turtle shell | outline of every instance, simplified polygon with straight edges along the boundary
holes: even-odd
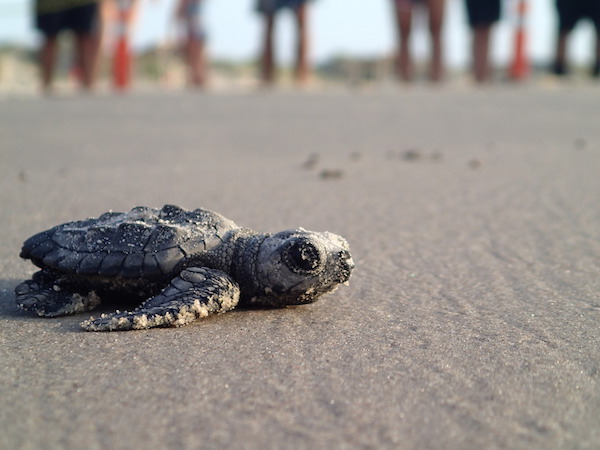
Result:
[[[99,217],[65,223],[35,235],[25,241],[20,256],[30,260],[39,267],[56,269],[64,273],[92,276],[157,279],[172,274],[173,270],[188,258],[219,246],[227,232],[238,227],[235,223],[214,212],[202,209],[190,211],[171,205],[166,205],[161,209],[137,207],[126,213],[107,212]]]

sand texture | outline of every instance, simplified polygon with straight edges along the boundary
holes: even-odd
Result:
[[[316,448],[589,449],[600,447],[600,122],[597,86],[476,90],[462,88],[398,90],[385,88],[371,92],[273,92],[261,94],[199,94],[173,93],[43,99],[3,99],[0,110],[0,449]],[[266,233],[297,227],[340,234],[349,241],[356,268],[349,285],[311,305],[285,309],[234,311],[181,328],[113,333],[85,333],[78,326],[89,314],[51,319],[37,318],[16,309],[12,290],[35,271],[32,265],[18,258],[21,243],[30,235],[59,223],[140,205],[161,206],[166,203],[213,209],[241,225]]]

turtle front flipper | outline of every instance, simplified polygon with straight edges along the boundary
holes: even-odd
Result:
[[[94,291],[81,286],[75,286],[69,283],[68,277],[56,277],[51,270],[43,270],[34,274],[33,279],[22,282],[15,289],[16,303],[21,309],[32,312],[44,317],[54,317],[72,314],[90,310],[99,305],[101,301]]]
[[[182,326],[210,314],[225,312],[234,308],[239,301],[240,289],[236,282],[228,275],[222,271],[204,268],[189,267],[181,272],[162,292],[146,301],[132,312],[118,312],[82,322],[81,326],[87,331],[115,331],[137,329],[145,329],[157,327]]]

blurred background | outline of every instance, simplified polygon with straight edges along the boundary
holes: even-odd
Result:
[[[394,78],[390,70],[396,45],[396,33],[393,21],[391,0],[317,0],[310,7],[310,62],[318,78],[331,79],[383,81]],[[251,85],[256,76],[255,64],[259,56],[261,43],[261,20],[254,10],[254,0],[206,0],[204,4],[203,23],[207,33],[206,45],[211,69],[211,86],[215,88]],[[177,22],[175,16],[176,0],[139,0],[138,9],[130,40],[136,58],[135,77],[141,81],[158,82],[166,87],[177,87],[185,83],[184,69],[177,53]],[[33,0],[0,0],[0,91],[27,89],[36,85],[35,54],[40,38],[33,25]],[[529,0],[526,19],[528,56],[534,73],[546,70],[552,61],[557,31],[557,20],[553,0]],[[468,71],[470,60],[470,37],[463,0],[448,0],[444,24],[444,56],[449,79],[456,78]],[[513,56],[517,0],[504,0],[502,18],[493,31],[491,57],[495,70],[504,71]],[[593,59],[595,34],[591,21],[582,21],[569,39],[569,58],[573,66],[588,66]],[[295,32],[292,14],[283,13],[276,29],[276,58],[283,72],[292,63]],[[416,64],[427,63],[429,48],[426,18],[416,16],[412,43]],[[68,56],[63,56],[61,66],[68,66]]]

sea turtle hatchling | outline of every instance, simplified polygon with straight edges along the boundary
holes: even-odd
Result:
[[[126,213],[108,212],[99,217],[65,223],[37,234],[25,241],[20,255],[42,269],[15,288],[16,302],[22,309],[49,317],[78,313],[96,308],[103,299],[144,302],[131,312],[117,312],[84,321],[81,325],[87,331],[125,330],[169,326],[181,326],[213,313],[227,312],[239,304],[273,307],[311,303],[349,279],[354,266],[346,239],[328,232],[311,232],[301,228],[272,234],[259,234],[247,228],[238,227],[234,222],[214,212],[203,209],[188,211],[176,206],[167,205],[160,209],[137,207]]]

